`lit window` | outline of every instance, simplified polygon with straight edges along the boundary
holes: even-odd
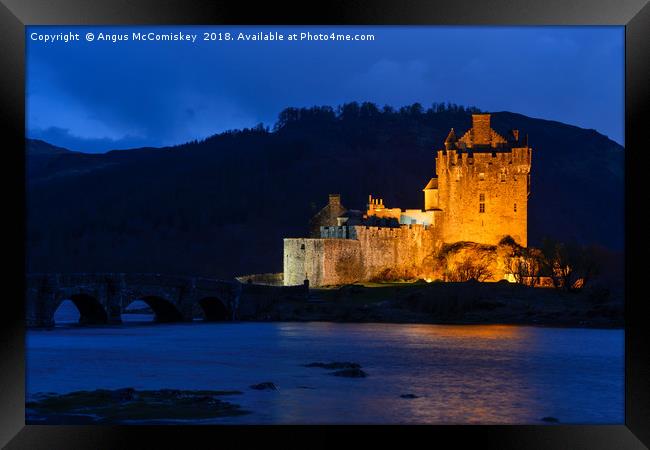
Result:
[[[484,180],[485,178],[485,174],[483,173],[479,173],[479,180]]]

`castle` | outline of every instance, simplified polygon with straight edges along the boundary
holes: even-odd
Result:
[[[436,151],[435,177],[431,178],[424,188],[424,206],[423,210],[392,208],[387,207],[381,198],[369,197],[366,212],[344,208],[339,195],[330,195],[328,204],[312,218],[309,238],[284,238],[284,285],[299,285],[308,279],[311,286],[333,285],[372,280],[387,276],[406,278],[433,278],[437,272],[435,256],[444,244],[463,242],[496,245],[506,236],[512,237],[517,244],[527,247],[527,206],[530,189],[531,149],[515,129],[505,136],[498,133],[490,126],[490,114],[472,114],[472,128],[459,137],[452,128],[444,142],[444,147]],[[494,280],[503,278],[506,273],[493,273]]]

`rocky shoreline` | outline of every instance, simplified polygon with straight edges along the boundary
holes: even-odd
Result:
[[[148,424],[184,421],[191,422],[246,415],[252,413],[231,401],[222,400],[226,396],[242,396],[245,392],[237,390],[184,390],[176,389],[138,390],[129,387],[112,390],[106,389],[98,389],[91,391],[76,391],[65,393],[55,393],[51,392],[34,394],[26,403],[26,424],[123,424],[144,423]],[[301,365],[304,367],[325,370],[324,374],[348,378],[365,378],[369,375],[362,369],[360,364],[352,362],[336,362],[315,362]],[[249,390],[264,391],[277,391],[281,388],[271,381],[266,381],[248,386]],[[303,388],[314,389],[311,387],[299,386]]]
[[[219,397],[243,394],[239,391],[191,390],[165,389],[137,391],[131,387],[113,390],[99,389],[92,391],[76,391],[64,394],[50,393],[38,393],[26,402],[26,422],[30,424],[104,424],[123,423],[127,421],[184,420],[197,420],[244,415],[250,413],[234,403],[223,400]]]

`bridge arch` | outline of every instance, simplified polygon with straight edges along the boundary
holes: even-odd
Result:
[[[79,312],[79,319],[78,323],[86,325],[95,324],[106,324],[108,321],[108,315],[105,308],[97,298],[97,297],[87,293],[77,293],[70,295],[61,295],[56,303],[56,305],[52,312],[52,321],[53,323],[56,312],[65,300],[70,300]]]
[[[202,297],[198,302],[203,313],[204,321],[225,321],[229,319],[230,313],[226,303],[216,296]]]
[[[83,324],[102,323],[120,323],[124,312],[129,305],[137,300],[141,300],[152,309],[155,321],[163,322],[192,320],[193,317],[203,316],[208,320],[232,320],[235,314],[239,313],[240,306],[241,284],[237,281],[157,274],[119,273],[35,273],[27,275],[26,303],[26,322],[29,328],[53,327],[55,319],[54,315],[65,300],[70,300],[65,303],[79,311],[79,322]],[[76,320],[77,316],[68,309],[68,314],[62,314],[67,322]]]
[[[125,310],[132,303],[136,301],[141,301],[147,304],[154,314],[154,322],[177,322],[183,320],[183,316],[175,304],[159,295],[138,295],[130,298],[124,305],[123,310]]]

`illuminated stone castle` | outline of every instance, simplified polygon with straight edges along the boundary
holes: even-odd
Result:
[[[527,206],[530,189],[531,148],[520,137],[518,130],[513,130],[505,137],[490,128],[490,114],[474,114],[472,127],[459,137],[452,128],[444,142],[444,148],[437,150],[436,161],[436,174],[424,187],[424,206],[423,210],[388,208],[380,198],[369,197],[366,211],[348,210],[342,206],[340,195],[330,195],[329,203],[312,219],[310,238],[284,238],[284,285],[302,284],[307,278],[312,286],[333,285],[390,277],[399,278],[430,278],[435,276],[437,269],[435,256],[443,244],[465,241],[496,246],[505,236],[511,236],[519,245],[527,246]],[[494,275],[495,280],[503,277],[503,273]]]

